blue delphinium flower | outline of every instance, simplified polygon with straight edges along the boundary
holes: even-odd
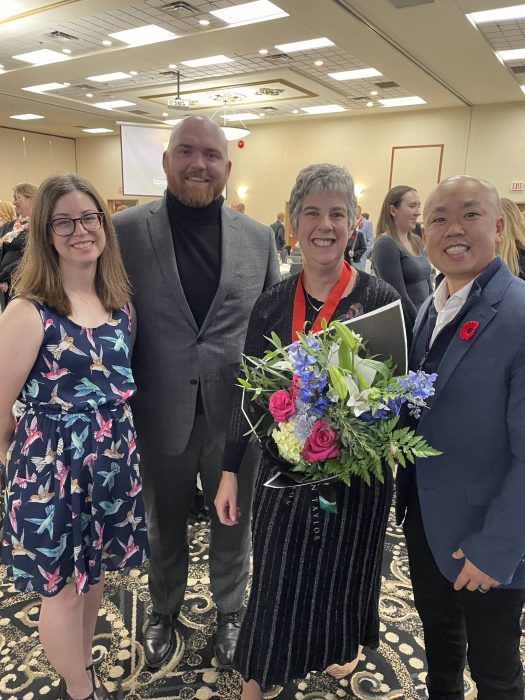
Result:
[[[295,367],[295,371],[299,372],[303,370],[316,362],[316,358],[306,352],[298,341],[291,344],[288,350],[288,354]]]

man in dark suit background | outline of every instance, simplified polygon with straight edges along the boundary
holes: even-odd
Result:
[[[180,657],[184,648],[176,623],[184,598],[188,569],[187,519],[193,502],[196,480],[199,473],[207,506],[211,506],[220,480],[221,455],[250,311],[260,292],[280,279],[272,229],[224,206],[223,191],[231,169],[224,132],[211,119],[190,116],[174,128],[162,162],[167,179],[167,191],[161,200],[126,210],[113,217],[131,284],[138,323],[132,366],[138,392],[132,406],[138,434],[143,485],[151,550],[149,585],[153,610],[145,628],[143,642],[147,663],[154,668],[164,664],[175,650]],[[221,526],[214,508],[210,507],[211,525],[210,558],[210,582],[218,612],[218,628],[214,639],[216,656],[220,667],[230,666],[240,626],[240,611],[248,575],[250,544],[250,517],[253,486],[258,464],[258,448],[252,444],[246,450],[242,502],[244,529]]]
[[[520,660],[521,617],[525,593],[525,282],[513,276],[495,252],[503,231],[503,219],[498,194],[491,183],[465,176],[446,179],[429,195],[424,214],[426,248],[429,259],[444,275],[444,280],[418,312],[409,366],[438,373],[434,394],[418,423],[418,432],[443,454],[428,460],[416,460],[416,467],[398,471],[398,522],[403,519],[416,607],[423,623],[428,664],[427,686],[430,700],[463,700],[464,694],[463,673],[467,657],[479,700],[524,700],[523,671]]]

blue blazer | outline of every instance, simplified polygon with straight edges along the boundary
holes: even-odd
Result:
[[[436,564],[448,581],[454,581],[463,567],[464,560],[455,561],[451,555],[458,547],[480,569],[509,588],[525,588],[525,282],[514,276],[497,258],[492,264],[499,267],[466,315],[464,321],[474,320],[480,323],[471,340],[463,341],[456,332],[441,361],[435,386],[435,394],[429,401],[430,409],[424,409],[417,429],[442,456],[416,460],[417,485],[425,533]],[[432,302],[432,296],[422,306],[416,320],[409,364],[414,369],[414,358],[422,357],[426,340],[426,328],[429,308]],[[402,468],[398,473],[397,518],[402,523],[406,509],[407,477]]]

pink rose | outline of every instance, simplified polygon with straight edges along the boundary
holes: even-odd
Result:
[[[327,460],[338,456],[340,452],[339,448],[335,443],[337,436],[335,429],[326,421],[318,420],[314,425],[312,432],[305,442],[302,452],[302,456],[310,462]]]
[[[288,422],[289,417],[295,412],[295,406],[294,399],[287,390],[278,390],[271,395],[269,402],[269,410],[276,422]]]

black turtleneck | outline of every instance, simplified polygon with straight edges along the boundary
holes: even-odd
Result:
[[[225,198],[221,196],[210,204],[201,208],[186,206],[168,190],[167,195],[168,214],[173,240],[178,271],[182,286],[186,299],[198,326],[200,328],[207,314],[218,287],[221,268],[221,209]]]

